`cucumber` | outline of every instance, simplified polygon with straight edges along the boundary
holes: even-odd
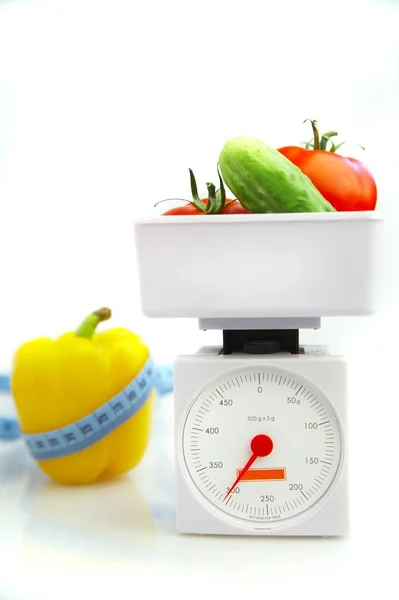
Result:
[[[247,136],[238,136],[227,141],[220,152],[219,163],[221,174],[227,186],[245,208],[252,213],[323,212],[336,212],[335,208],[324,198],[311,181],[301,170],[278,151],[260,140]]]

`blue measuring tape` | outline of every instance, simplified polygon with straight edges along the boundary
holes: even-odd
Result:
[[[16,419],[9,417],[0,417],[0,439],[7,440],[14,440],[19,438],[20,434],[19,425]],[[0,374],[0,393],[10,393],[10,377],[7,375]]]
[[[163,364],[155,366],[154,386],[159,396],[167,395],[173,391],[173,364]],[[18,422],[16,418],[0,416],[0,440],[6,440],[8,441],[15,440],[21,437],[21,434]],[[10,383],[10,376],[7,374],[0,374],[0,393],[11,394]]]
[[[15,440],[20,438],[20,431],[18,422],[15,418],[5,417],[0,417],[0,440]]]
[[[22,435],[34,459],[42,461],[66,456],[88,448],[106,436],[137,413],[142,408],[149,398],[154,384],[154,365],[151,356],[138,375],[126,388],[89,415],[70,425],[54,430],[38,434]]]
[[[7,393],[11,392],[10,391],[10,379],[9,375],[6,375],[0,374],[0,392]]]

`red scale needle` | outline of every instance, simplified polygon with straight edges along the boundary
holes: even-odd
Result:
[[[224,498],[224,502],[227,497],[231,494],[237,485],[247,472],[258,457],[264,457],[269,455],[272,451],[273,447],[273,443],[270,437],[263,434],[259,434],[252,439],[251,444],[251,448],[252,454],[250,458],[231,487]]]

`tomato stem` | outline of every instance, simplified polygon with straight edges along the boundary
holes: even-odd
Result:
[[[331,144],[330,152],[335,152],[336,147],[334,143],[331,139],[331,137],[337,136],[339,132],[331,131],[326,133],[322,134],[320,145],[320,149],[323,150],[327,150],[327,145],[329,141]]]
[[[215,210],[217,205],[216,188],[214,184],[210,182],[207,182],[206,185],[208,192],[208,202],[205,213],[211,213]]]
[[[166,202],[178,201],[185,202],[190,202],[189,200],[182,198],[168,198],[160,200],[154,204],[154,207],[161,203]]]
[[[222,177],[220,171],[219,166],[219,162],[217,165],[217,170],[219,181],[219,185],[220,205],[220,210],[224,210],[222,209],[226,207],[226,196],[225,189]]]
[[[201,200],[198,194],[198,190],[196,180],[193,172],[191,168],[189,168],[190,178],[190,183],[192,195],[193,200],[194,204],[200,211],[205,212],[207,211],[207,207],[206,203]]]
[[[180,202],[184,202],[187,204],[191,204],[194,206],[196,206],[194,202],[183,198],[166,198],[168,199],[164,199],[160,200],[154,204],[154,208],[155,207],[159,204],[165,202],[175,202],[179,201]]]
[[[320,148],[320,139],[319,132],[317,126],[317,120],[305,119],[304,122],[310,121],[312,127],[314,139],[313,137],[313,149],[315,150],[319,150]]]
[[[320,135],[317,125],[317,121],[310,119],[305,119],[304,122],[310,121],[312,127],[313,133],[313,138],[309,141],[304,144],[305,148],[309,149],[327,151],[333,153],[337,152],[338,149],[344,144],[349,142],[344,141],[336,145],[331,138],[338,136],[338,132],[334,131],[329,131],[325,133]],[[365,148],[359,144],[358,144],[364,151]],[[330,149],[327,148],[329,142],[330,144]]]
[[[335,151],[337,150],[343,145],[352,141],[349,140],[348,140],[340,142],[338,145],[335,146]],[[365,147],[361,145],[361,144],[357,142],[353,142],[355,144],[359,146],[364,152],[365,148]]]
[[[192,196],[192,200],[188,200],[179,198],[174,199],[174,198],[160,200],[153,206],[157,206],[159,203],[169,201],[183,201],[191,204],[201,212],[205,214],[220,214],[225,209],[237,200],[232,200],[226,203],[226,194],[225,189],[218,165],[217,169],[220,187],[216,191],[216,186],[211,182],[207,182],[206,185],[208,192],[207,202],[203,200],[199,197],[197,183],[192,169],[189,169],[190,177],[190,184]]]

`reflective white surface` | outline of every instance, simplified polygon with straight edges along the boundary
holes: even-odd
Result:
[[[134,597],[138,586],[143,582],[148,596],[164,594],[169,584],[177,597],[201,597],[209,594],[233,594],[254,589],[260,592],[276,590],[278,599],[293,595],[297,598],[333,598],[337,595],[369,590],[384,590],[393,584],[395,555],[383,545],[397,529],[397,522],[388,515],[389,502],[378,504],[379,491],[374,478],[366,476],[369,470],[381,465],[381,477],[389,471],[389,465],[381,462],[384,435],[375,430],[373,440],[364,431],[373,415],[358,415],[359,422],[353,426],[352,464],[351,533],[347,539],[275,539],[180,536],[174,527],[173,396],[157,398],[151,442],[144,459],[137,469],[127,476],[104,485],[74,488],[61,487],[48,481],[36,468],[21,441],[0,443],[0,596],[1,600],[48,598],[83,598],[82,586],[86,585],[96,596],[109,597],[118,582],[132,592],[123,597]],[[364,398],[367,386],[361,384],[361,370],[368,366],[353,363],[353,372],[359,396]],[[370,456],[368,464],[363,461],[368,449]]]
[[[376,598],[389,600],[397,595],[397,540],[399,533],[397,503],[398,415],[397,355],[399,289],[398,182],[396,162],[399,127],[398,111],[399,3],[394,0],[357,0],[270,2],[192,1],[175,0],[151,2],[124,0],[0,0],[0,202],[3,217],[0,241],[2,276],[0,323],[0,367],[6,370],[17,345],[40,335],[57,335],[78,324],[88,311],[107,303],[114,311],[115,323],[141,332],[160,362],[220,338],[216,332],[199,333],[196,323],[144,319],[141,311],[132,240],[131,218],[153,216],[155,201],[170,197],[191,197],[186,168],[193,167],[203,192],[205,181],[216,178],[216,161],[222,142],[236,133],[249,133],[279,145],[308,139],[304,118],[318,118],[322,130],[339,129],[339,140],[352,139],[366,147],[366,153],[354,144],[343,147],[368,164],[380,183],[380,207],[386,215],[382,313],[377,318],[325,320],[321,332],[304,331],[304,341],[327,344],[351,359],[350,436],[351,534],[346,540],[305,539],[211,538],[178,536],[174,527],[174,495],[172,397],[160,399],[149,450],[136,472],[104,487],[65,489],[51,484],[38,472],[21,442],[0,443],[0,600],[79,600],[89,596],[112,598],[162,597],[170,590],[175,598],[235,598],[238,594],[255,600]],[[0,395],[0,415],[7,415],[6,403]]]

